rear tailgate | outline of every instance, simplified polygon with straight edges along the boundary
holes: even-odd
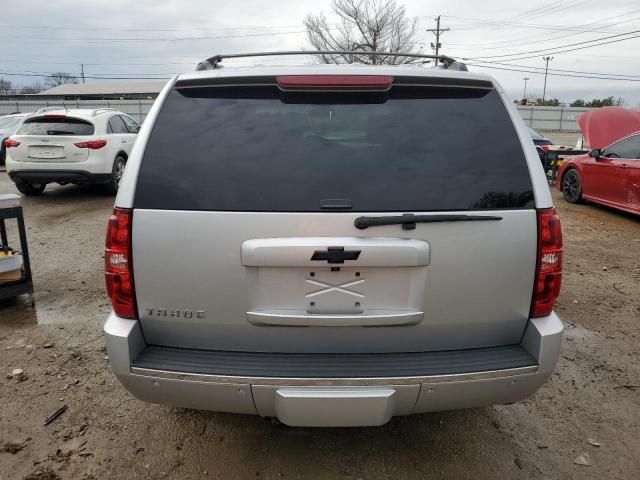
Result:
[[[392,88],[379,91],[323,91],[280,88],[274,79],[260,86],[177,86],[164,104],[147,146],[136,189],[133,225],[133,262],[139,314],[147,343],[206,349],[287,352],[399,352],[462,349],[519,343],[526,325],[531,301],[537,247],[536,220],[532,189],[524,153],[501,99],[487,81],[463,88],[442,85],[418,86],[415,79],[395,78]],[[380,217],[423,214],[425,223],[381,225]],[[362,230],[364,216],[373,225]]]

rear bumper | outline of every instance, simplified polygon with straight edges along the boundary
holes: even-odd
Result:
[[[19,181],[32,184],[33,183],[71,183],[86,184],[105,183],[109,181],[111,177],[110,174],[98,173],[92,173],[88,171],[80,170],[10,170],[9,175],[14,182]]]
[[[147,402],[174,405],[180,407],[277,417],[284,423],[294,426],[367,426],[384,424],[393,416],[510,403],[526,398],[540,388],[552,373],[558,359],[563,328],[560,319],[554,314],[548,317],[531,320],[520,345],[464,351],[398,354],[337,355],[270,354],[230,352],[212,352],[151,346],[147,345],[137,320],[122,319],[111,314],[104,327],[108,352],[112,370],[124,386],[136,397]]]

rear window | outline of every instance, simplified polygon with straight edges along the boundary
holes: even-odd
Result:
[[[394,86],[387,92],[282,92],[276,86],[230,87],[179,88],[170,93],[162,108],[147,145],[139,175],[134,204],[135,208],[234,211],[292,211],[311,212],[337,208],[352,211],[432,211],[517,208],[531,208],[533,204],[532,186],[523,150],[505,107],[495,91],[466,88]]]
[[[40,117],[26,120],[18,131],[17,135],[69,135],[78,136],[93,135],[94,131],[94,124],[81,119],[66,116],[64,117]]]

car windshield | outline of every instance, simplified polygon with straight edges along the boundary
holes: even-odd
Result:
[[[22,119],[24,117],[9,116],[7,117],[0,117],[0,129],[11,129],[17,126]]]

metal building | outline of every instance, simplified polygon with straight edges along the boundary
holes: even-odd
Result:
[[[33,95],[29,95],[29,98],[43,100],[103,100],[116,99],[120,100],[135,99],[155,99],[167,80],[153,80],[148,81],[108,82],[93,83],[63,84],[49,89]]]

